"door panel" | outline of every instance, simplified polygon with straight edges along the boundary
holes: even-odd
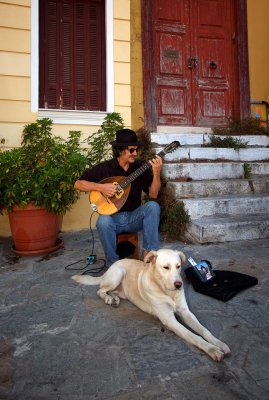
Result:
[[[190,124],[192,116],[191,113],[191,106],[192,102],[191,95],[191,85],[186,62],[188,55],[189,32],[187,28],[189,24],[189,14],[186,0],[159,0],[153,2],[154,12],[154,32],[153,41],[154,41],[156,92],[156,111],[158,118],[160,124]]]
[[[234,35],[232,12],[233,0],[156,0],[151,2],[153,10],[152,24],[153,36],[153,63],[152,68],[154,72],[153,97],[152,102],[156,101],[155,112],[158,124],[209,126],[216,125],[225,125],[231,116],[235,99],[234,76],[232,39]]]
[[[207,125],[222,125],[227,123],[232,111],[233,76],[232,75],[232,40],[231,17],[230,0],[194,0],[192,12],[192,25],[194,45],[194,51],[198,58],[197,68],[194,73],[193,85],[196,99],[195,112],[193,116],[193,120],[195,124],[200,126]]]

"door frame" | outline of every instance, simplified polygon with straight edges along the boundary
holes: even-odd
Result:
[[[156,99],[154,86],[155,68],[155,63],[152,59],[152,53],[148,50],[153,48],[152,10],[152,0],[141,0],[142,30],[142,57],[143,79],[144,113],[144,124],[146,129],[152,132],[157,128],[157,116],[156,103],[152,99]],[[240,120],[250,116],[250,97],[249,74],[248,48],[247,15],[247,0],[231,0],[234,8],[234,13],[236,17],[237,39],[237,46],[238,78],[239,102]]]

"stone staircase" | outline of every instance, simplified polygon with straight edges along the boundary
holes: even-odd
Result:
[[[229,148],[211,148],[201,147],[201,145],[210,141],[210,128],[159,127],[157,131],[151,134],[151,139],[157,152],[166,144],[178,139],[182,146],[173,153],[166,155],[163,173],[179,201],[183,201],[191,219],[184,238],[194,243],[208,243],[269,238],[269,136],[233,136],[248,143],[245,149],[236,150]],[[244,164],[251,169],[250,178],[244,180]]]

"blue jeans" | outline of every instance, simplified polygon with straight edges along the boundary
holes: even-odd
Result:
[[[158,250],[158,244],[159,238],[158,231],[160,216],[160,209],[159,204],[153,201],[150,201],[130,212],[119,212],[111,216],[101,215],[98,218],[96,226],[103,249],[105,253],[107,266],[109,266],[120,258],[116,252],[117,243],[116,245],[116,238],[118,234],[126,232],[136,232],[143,231],[143,241],[142,246],[143,250]]]

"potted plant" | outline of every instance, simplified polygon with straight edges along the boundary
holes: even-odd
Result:
[[[0,213],[8,212],[10,225],[14,243],[14,252],[19,255],[32,255],[48,253],[60,247],[61,243],[57,238],[61,216],[74,204],[78,197],[78,193],[73,189],[74,182],[87,166],[87,158],[79,146],[81,131],[70,131],[67,141],[52,134],[52,122],[48,117],[26,125],[23,130],[21,147],[0,152]]]

